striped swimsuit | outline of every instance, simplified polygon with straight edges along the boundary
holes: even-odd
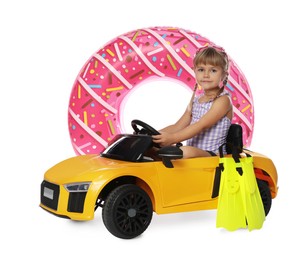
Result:
[[[231,124],[231,120],[226,116],[222,117],[217,123],[210,128],[206,129],[197,135],[187,140],[186,146],[193,146],[206,151],[211,151],[218,155],[219,147],[225,143],[229,128]],[[200,120],[203,115],[209,111],[213,103],[213,100],[203,103],[199,103],[199,97],[195,97],[193,101],[192,113],[192,117],[191,124],[193,124]],[[218,97],[225,95],[230,95],[225,89]]]

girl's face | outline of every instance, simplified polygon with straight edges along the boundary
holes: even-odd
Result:
[[[222,68],[217,66],[215,66],[208,64],[199,64],[194,70],[197,82],[202,88],[202,89],[207,90],[215,89],[220,87],[220,85],[224,78],[224,73]]]

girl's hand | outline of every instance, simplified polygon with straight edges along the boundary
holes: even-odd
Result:
[[[161,134],[159,135],[154,135],[152,136],[153,140],[153,142],[158,144],[162,147],[167,146],[174,144],[174,141],[172,141],[173,137],[173,134],[172,134],[165,132],[161,132]]]

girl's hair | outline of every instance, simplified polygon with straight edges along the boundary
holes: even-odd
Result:
[[[225,51],[221,48],[209,46],[210,47],[203,47],[198,50],[193,60],[194,69],[195,68],[201,64],[212,64],[210,65],[221,67],[226,75],[226,77],[223,83],[224,87],[227,83],[227,81],[229,66],[229,61],[228,56]]]

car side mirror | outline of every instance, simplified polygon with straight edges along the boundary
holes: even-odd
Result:
[[[162,158],[162,161],[166,168],[172,168],[174,167],[171,161],[171,160],[175,159],[179,159],[183,158],[183,151],[177,146],[167,146],[158,150],[158,156]]]

